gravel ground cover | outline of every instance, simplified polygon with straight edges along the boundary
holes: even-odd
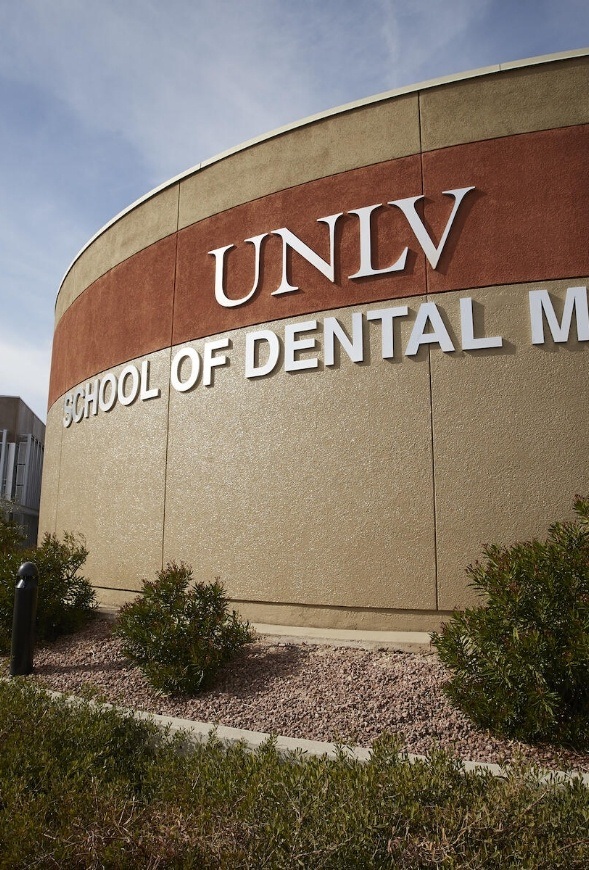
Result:
[[[70,694],[95,693],[99,698],[123,706],[159,714],[294,737],[367,746],[384,731],[402,734],[407,752],[424,754],[437,745],[452,750],[464,760],[508,763],[520,756],[546,769],[573,769],[589,772],[589,755],[545,746],[533,747],[512,740],[502,740],[474,727],[465,716],[451,707],[440,690],[448,674],[435,655],[377,649],[370,650],[300,643],[282,643],[265,637],[246,647],[222,673],[215,686],[193,698],[170,697],[153,691],[139,670],[122,656],[120,641],[112,636],[112,622],[99,616],[81,632],[35,650],[35,679],[45,687]]]

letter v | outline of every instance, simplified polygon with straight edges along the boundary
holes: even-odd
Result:
[[[389,205],[396,206],[403,212],[432,268],[436,269],[461,202],[467,193],[475,188],[471,186],[465,188],[443,191],[443,194],[453,196],[455,200],[453,208],[441,239],[437,247],[433,243],[422,221],[415,208],[415,204],[420,200],[424,199],[424,195],[402,199],[389,202]]]

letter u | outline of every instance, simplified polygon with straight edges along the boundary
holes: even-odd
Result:
[[[249,293],[243,297],[238,299],[233,299],[228,297],[225,292],[225,253],[236,246],[232,244],[207,252],[215,257],[215,296],[216,300],[221,306],[229,308],[240,306],[248,301],[254,294],[258,288],[260,273],[260,260],[261,242],[269,233],[265,233],[244,240],[254,245],[255,255],[255,272],[253,285]]]

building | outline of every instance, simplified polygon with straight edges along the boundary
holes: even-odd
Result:
[[[575,492],[589,492],[588,440],[589,112],[589,52],[575,52],[494,67],[373,97],[291,125],[198,165],[134,203],[93,237],[69,267],[57,297],[41,519],[42,530],[84,532],[90,553],[86,571],[104,603],[122,604],[169,559],[189,562],[200,581],[220,577],[242,615],[259,622],[352,629],[429,630],[475,598],[464,571],[486,544],[544,535],[551,521],[570,516]]]
[[[0,396],[0,494],[3,510],[22,526],[27,546],[34,546],[37,539],[45,431],[45,425],[20,398],[11,396]]]

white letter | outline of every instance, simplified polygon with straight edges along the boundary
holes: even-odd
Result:
[[[122,405],[127,406],[133,403],[138,395],[140,379],[138,369],[131,364],[124,367],[119,376],[117,393],[119,401]],[[131,389],[128,395],[125,394],[125,382],[127,378],[131,378]]]
[[[299,333],[307,331],[312,331],[317,329],[317,320],[313,320],[302,323],[289,325],[285,326],[285,362],[284,367],[285,371],[294,371],[312,369],[318,367],[318,358],[304,359],[295,359],[295,354],[299,351],[310,349],[314,349],[316,345],[316,338],[298,339],[294,337]]]
[[[269,330],[262,330],[246,334],[245,371],[245,377],[248,378],[260,377],[270,373],[274,370],[278,361],[280,352],[280,341],[277,335]],[[269,354],[267,362],[260,365],[256,365],[257,350],[257,344],[262,341],[266,341],[269,346]]]
[[[215,297],[217,302],[224,307],[235,307],[243,304],[249,300],[257,290],[260,272],[260,249],[262,240],[269,234],[264,233],[244,240],[254,245],[255,253],[255,271],[254,282],[252,288],[248,294],[240,299],[231,299],[226,296],[224,288],[224,265],[225,253],[236,246],[232,244],[207,252],[215,257]]]
[[[72,406],[73,394],[68,392],[64,399],[64,411],[63,424],[64,428],[68,428],[72,422]]]
[[[220,349],[225,349],[230,347],[230,340],[226,338],[205,343],[203,358],[203,382],[204,386],[211,386],[212,382],[212,369],[220,366],[227,365],[229,361],[228,357],[223,354],[218,357],[214,357],[214,351]]]
[[[439,343],[441,349],[445,352],[453,351],[454,347],[437,307],[436,303],[421,303],[417,316],[406,350],[406,356],[413,356],[417,353],[421,344]],[[425,333],[425,330],[428,320],[433,328],[433,332]]]
[[[74,392],[73,396],[72,407],[72,412],[73,422],[77,423],[81,421],[83,417],[84,413],[84,408],[83,402],[78,410],[78,400],[84,398],[84,387],[78,387]]]
[[[353,362],[362,362],[364,358],[363,349],[363,325],[361,312],[352,314],[352,341],[348,336],[339,322],[335,317],[326,317],[324,320],[324,361],[325,365],[333,366],[335,355],[335,338],[337,338],[341,346]]]
[[[88,419],[90,411],[89,405],[92,404],[92,414],[96,415],[98,411],[98,395],[100,382],[98,378],[91,382],[87,382],[85,386],[84,411],[84,417]]]
[[[117,382],[114,374],[108,373],[101,380],[98,399],[99,401],[99,407],[101,411],[108,412],[112,409],[117,399]],[[111,388],[110,399],[105,399],[106,387],[110,385]]]
[[[397,306],[392,308],[373,310],[367,312],[367,320],[381,320],[382,326],[381,344],[382,346],[382,359],[390,359],[394,358],[394,333],[393,318],[408,315],[408,306],[404,306]]]
[[[461,341],[463,350],[471,350],[498,347],[502,347],[502,336],[474,338],[473,306],[471,298],[461,298],[460,303],[461,327]]]
[[[380,207],[380,203],[348,211],[351,214],[355,214],[359,217],[360,241],[360,267],[357,272],[349,276],[350,280],[357,278],[400,271],[404,270],[408,251],[408,246],[404,249],[399,257],[392,266],[380,269],[373,269],[372,264],[371,215],[374,210]]]
[[[318,222],[326,223],[329,227],[330,249],[330,257],[329,261],[323,259],[289,230],[285,228],[273,230],[273,234],[281,236],[283,241],[282,276],[281,284],[271,295],[277,295],[297,291],[298,287],[290,284],[287,275],[287,248],[291,247],[295,251],[333,283],[335,282],[334,238],[336,222],[343,213],[339,213],[318,219]]]
[[[444,191],[443,194],[453,196],[455,201],[452,211],[439,244],[435,247],[415,209],[415,205],[419,200],[424,199],[424,196],[411,197],[389,202],[390,205],[397,206],[403,212],[416,236],[432,268],[436,268],[442,253],[457,212],[462,200],[469,191],[474,190],[474,185],[466,188]]]
[[[561,325],[559,325],[548,291],[543,289],[539,290],[529,291],[529,303],[531,320],[532,344],[544,344],[544,324],[542,314],[544,312],[554,342],[566,342],[569,336],[572,319],[573,309],[576,313],[577,337],[579,341],[589,341],[589,311],[586,287],[572,287],[567,289]]]
[[[170,379],[172,387],[179,392],[185,392],[191,389],[196,383],[199,377],[201,361],[200,356],[196,350],[191,347],[185,347],[178,351],[173,358],[171,366]],[[180,371],[181,365],[185,358],[191,360],[191,370],[188,378],[184,381],[180,381]]]
[[[150,367],[149,360],[144,360],[141,364],[141,377],[140,400],[144,401],[161,396],[160,395],[160,388],[149,388],[149,373]]]

